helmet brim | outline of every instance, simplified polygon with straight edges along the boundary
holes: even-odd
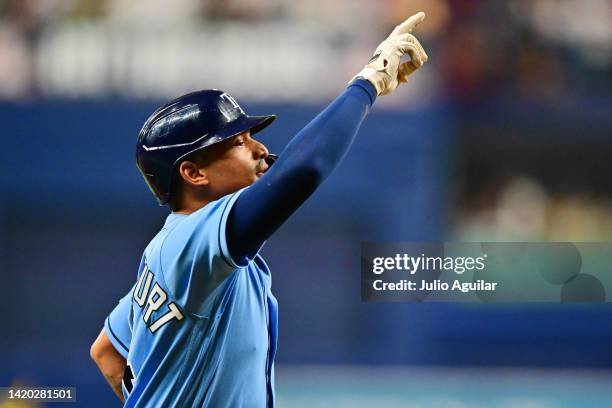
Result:
[[[276,120],[276,115],[265,115],[263,116],[247,116],[244,123],[247,127],[242,131],[250,130],[251,134],[254,134],[264,129],[270,125],[270,124]]]

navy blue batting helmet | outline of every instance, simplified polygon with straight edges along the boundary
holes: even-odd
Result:
[[[147,184],[161,205],[168,204],[175,169],[183,158],[192,153],[249,130],[253,134],[265,128],[275,120],[276,115],[256,116],[248,116],[231,95],[219,90],[203,90],[184,95],[171,101],[158,109],[147,119],[140,132],[137,140],[136,155],[137,165]],[[270,161],[274,160],[275,156],[271,154]]]

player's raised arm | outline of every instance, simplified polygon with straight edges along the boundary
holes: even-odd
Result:
[[[399,84],[407,81],[409,75],[422,66],[428,57],[420,43],[410,32],[425,18],[425,13],[418,13],[397,26],[388,37],[378,47],[367,65],[353,79],[346,90],[291,140],[274,166],[256,183],[242,193],[232,209],[227,223],[227,237],[229,250],[233,258],[238,261],[251,257],[263,243],[316,189],[327,176],[335,169],[349,149],[360,126],[367,115],[377,95],[386,95],[394,91]],[[401,63],[400,58],[405,55],[410,55],[410,61]]]

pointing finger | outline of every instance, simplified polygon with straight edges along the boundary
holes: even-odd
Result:
[[[426,16],[424,12],[420,12],[410,17],[402,23],[396,27],[393,31],[395,34],[409,33],[424,20]]]

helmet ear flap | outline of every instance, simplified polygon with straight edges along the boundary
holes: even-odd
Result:
[[[156,198],[160,205],[165,205],[169,200],[169,192],[165,192],[160,190],[159,185],[160,187],[160,182],[158,177],[154,174],[150,172],[143,172],[144,178],[147,185],[150,190]]]

